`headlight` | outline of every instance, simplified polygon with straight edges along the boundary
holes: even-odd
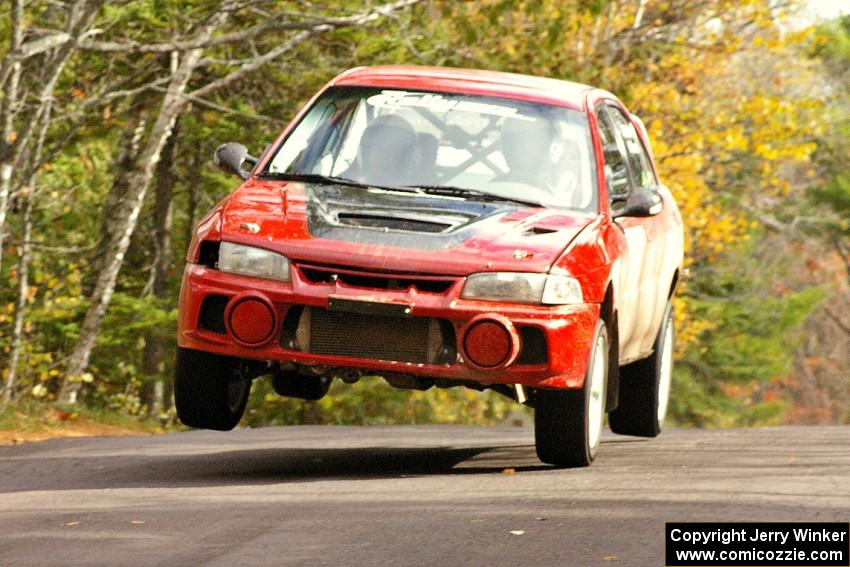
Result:
[[[218,269],[222,271],[273,279],[284,281],[290,281],[290,264],[286,257],[268,250],[227,242],[222,242],[219,250]]]
[[[548,275],[542,297],[541,303],[549,305],[576,304],[583,303],[583,295],[581,285],[575,278],[563,275]]]
[[[468,277],[461,296],[466,299],[487,300],[520,303],[555,305],[583,303],[583,297],[580,283],[572,277],[561,275],[552,275],[532,273],[503,272],[473,274]]]

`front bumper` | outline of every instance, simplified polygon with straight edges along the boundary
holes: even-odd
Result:
[[[583,386],[585,371],[600,306],[594,303],[553,307],[459,299],[463,278],[441,292],[424,293],[412,287],[402,290],[374,289],[345,284],[339,281],[319,283],[308,281],[299,270],[293,269],[291,284],[222,272],[199,264],[187,264],[183,276],[179,307],[178,343],[181,347],[248,359],[284,362],[313,367],[343,368],[426,377],[445,380],[472,381],[484,384],[520,384],[531,387],[578,388]],[[520,358],[506,367],[495,370],[478,369],[458,356],[443,363],[417,363],[308,352],[283,347],[280,340],[271,340],[260,346],[247,346],[234,339],[229,331],[213,330],[199,323],[205,298],[215,296],[230,298],[247,294],[267,300],[275,315],[276,326],[274,332],[278,337],[283,331],[283,323],[291,309],[301,307],[325,310],[332,299],[401,304],[410,307],[410,316],[437,319],[448,323],[454,329],[458,342],[465,326],[474,318],[483,314],[496,314],[507,319],[515,326],[540,329],[545,340],[545,356],[529,363]],[[456,345],[457,352],[462,352],[461,345]]]

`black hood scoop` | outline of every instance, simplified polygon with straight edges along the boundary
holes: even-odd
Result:
[[[454,247],[467,240],[486,224],[498,222],[501,218],[517,209],[518,205],[512,203],[472,201],[451,197],[411,193],[380,189],[363,189],[344,186],[311,184],[305,186],[308,216],[308,230],[315,237],[358,243],[411,248],[425,250],[439,250]]]
[[[453,224],[438,222],[431,218],[413,218],[409,215],[403,216],[392,216],[388,214],[369,214],[361,212],[338,212],[337,217],[337,224],[351,226],[375,228],[389,230],[432,233],[441,233],[453,228]]]

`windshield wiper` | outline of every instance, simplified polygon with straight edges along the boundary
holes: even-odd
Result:
[[[266,172],[260,176],[266,179],[284,180],[332,185],[341,185],[367,189],[372,188],[410,193],[423,193],[424,191],[416,187],[398,186],[388,186],[369,183],[365,183],[342,177],[317,174],[306,174],[286,173]]]
[[[539,201],[506,196],[463,187],[443,185],[417,185],[407,187],[417,189],[428,194],[442,195],[469,198],[485,201],[489,200],[493,201],[510,202],[531,206],[540,207],[547,206]]]

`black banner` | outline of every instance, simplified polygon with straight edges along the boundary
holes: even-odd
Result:
[[[850,523],[775,523],[771,522],[757,523],[667,523],[665,537],[666,566],[671,567],[696,567],[709,566],[754,567],[794,566],[805,567],[850,567]]]

